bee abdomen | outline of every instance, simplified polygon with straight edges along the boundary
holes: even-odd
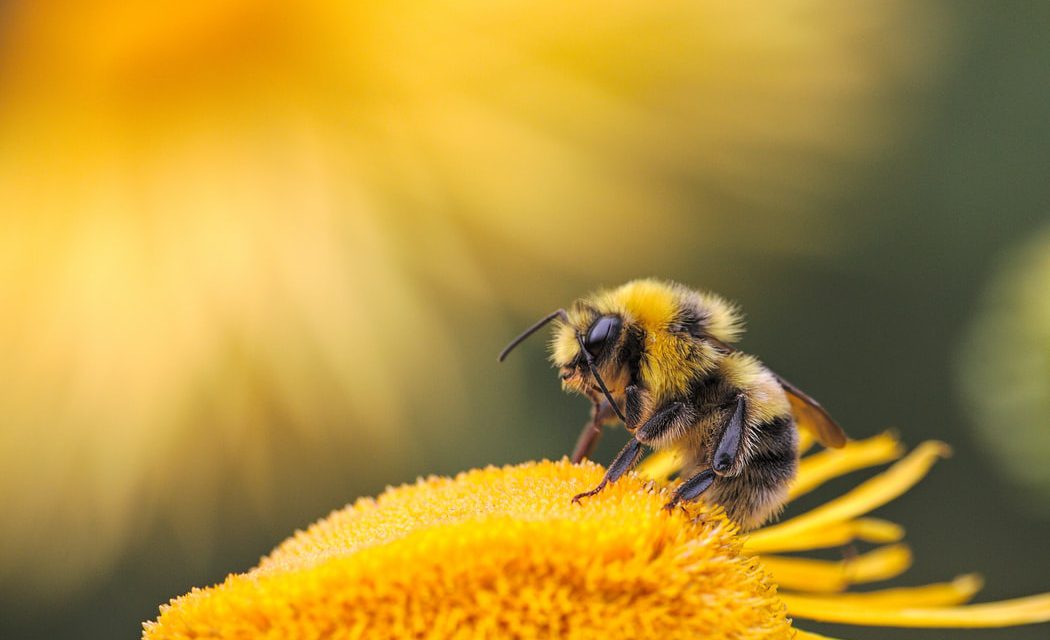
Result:
[[[753,448],[739,474],[732,477],[718,477],[704,498],[724,507],[729,517],[746,529],[751,529],[759,526],[778,513],[786,502],[788,489],[798,470],[797,433],[792,417],[781,416],[755,427],[756,436],[753,441]]]
[[[752,457],[748,462],[748,466],[762,465],[777,469],[782,469],[793,477],[797,465],[798,451],[798,443],[797,430],[793,418],[786,414],[760,424],[755,429],[754,447]]]

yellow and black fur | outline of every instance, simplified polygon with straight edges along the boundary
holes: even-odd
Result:
[[[683,479],[668,507],[701,495],[725,508],[728,515],[746,529],[758,526],[780,511],[798,464],[796,418],[804,419],[823,444],[841,447],[846,436],[817,403],[764,366],[760,361],[731,347],[743,330],[738,310],[721,297],[692,290],[677,284],[648,279],[633,281],[613,290],[600,292],[576,302],[568,311],[557,310],[513,342],[500,357],[549,320],[557,322],[551,346],[551,360],[560,370],[563,388],[586,395],[594,404],[593,422],[585,430],[573,456],[577,461],[589,454],[603,423],[618,415],[633,436],[614,461],[597,489],[574,497],[573,501],[595,494],[627,472],[642,457],[642,444],[654,448],[677,447],[687,455]]]

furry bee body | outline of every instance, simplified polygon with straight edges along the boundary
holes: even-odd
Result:
[[[741,354],[733,354],[726,357],[711,374],[693,381],[680,401],[686,403],[690,410],[683,412],[683,419],[661,437],[640,439],[643,444],[658,449],[675,447],[685,455],[681,477],[688,478],[709,469],[735,399],[741,395],[745,396],[741,448],[729,469],[716,475],[704,498],[725,507],[727,515],[746,529],[754,528],[778,514],[786,500],[788,486],[796,474],[798,462],[798,443],[797,430],[786,396],[773,375],[752,357]],[[743,370],[748,377],[748,386],[741,386],[738,376]]]
[[[743,330],[738,309],[717,295],[695,291],[674,283],[645,279],[581,299],[566,311],[559,310],[528,331],[500,356],[549,320],[557,321],[551,346],[551,361],[559,368],[564,389],[586,395],[594,404],[593,422],[585,432],[595,436],[614,411],[626,425],[633,438],[609,467],[605,478],[595,490],[575,497],[574,501],[594,494],[629,470],[642,455],[642,445],[658,449],[675,447],[686,455],[682,482],[669,506],[701,495],[719,504],[746,530],[760,525],[781,510],[798,464],[797,416],[812,420],[819,440],[831,446],[841,446],[846,437],[820,406],[754,358],[731,347]],[[582,438],[574,458],[587,456],[594,441]]]

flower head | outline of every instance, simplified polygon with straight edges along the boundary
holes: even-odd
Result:
[[[490,637],[526,637],[530,634],[564,638],[591,637],[597,629],[618,629],[630,636],[782,638],[790,629],[786,613],[766,572],[742,552],[735,526],[722,515],[707,513],[703,520],[683,511],[669,516],[662,512],[660,491],[636,476],[614,486],[596,509],[581,509],[566,498],[596,481],[602,473],[598,465],[542,462],[471,471],[454,478],[432,478],[386,492],[376,500],[366,499],[332,515],[283,543],[254,570],[207,591],[196,591],[175,602],[145,634],[155,639],[191,636],[201,628],[215,629],[219,638],[265,629],[282,637],[310,637],[341,628],[351,638],[356,630],[367,630],[376,637],[450,637],[464,628],[487,631]]]
[[[388,491],[376,499],[363,499],[286,540],[253,570],[173,600],[145,630],[145,639],[272,637],[451,637],[468,632],[474,637],[594,637],[610,631],[626,637],[776,639],[817,637],[793,628],[789,616],[847,623],[907,626],[1000,626],[1050,620],[1050,594],[991,604],[957,607],[980,589],[980,579],[968,575],[944,584],[852,594],[835,593],[854,584],[888,579],[904,571],[911,560],[899,525],[861,516],[910,488],[947,449],[942,443],[926,443],[882,474],[810,512],[743,537],[721,510],[697,503],[669,513],[661,509],[668,484],[645,475],[662,475],[667,459],[659,457],[641,473],[626,476],[581,509],[567,497],[596,483],[603,471],[596,465],[543,462],[465,472],[454,478],[431,478]],[[901,446],[888,434],[806,458],[793,494],[797,496],[833,476],[901,456]],[[839,545],[856,540],[886,545],[840,563],[769,554]]]

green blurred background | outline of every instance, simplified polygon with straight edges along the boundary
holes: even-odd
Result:
[[[588,412],[586,402],[562,395],[538,340],[497,368],[494,355],[521,327],[595,288],[650,274],[717,291],[741,303],[750,324],[743,346],[820,399],[854,438],[897,427],[908,444],[938,437],[956,448],[925,482],[880,513],[907,526],[916,566],[895,584],[921,584],[976,570],[988,579],[982,601],[1050,589],[1050,264],[1050,81],[1050,5],[1043,3],[685,3],[386,3],[365,8],[321,0],[292,5],[262,1],[186,2],[163,12],[151,3],[0,0],[0,380],[0,496],[6,509],[0,536],[0,638],[131,638],[167,599],[249,567],[289,533],[358,497],[425,475],[566,454]],[[993,631],[898,631],[809,624],[807,628],[847,638],[1046,638],[1047,626]],[[792,507],[796,512],[856,481],[851,477]],[[622,441],[622,431],[605,438],[599,459],[607,461]]]

